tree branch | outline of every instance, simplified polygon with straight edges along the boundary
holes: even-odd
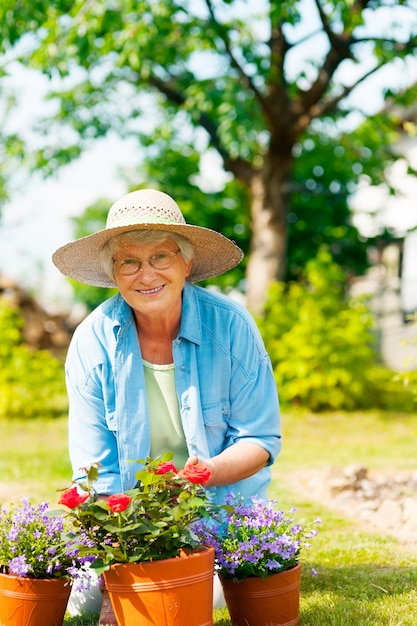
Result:
[[[307,91],[300,92],[300,96],[295,103],[295,107],[298,111],[299,115],[305,115],[314,104],[318,103],[327,89],[336,70],[343,61],[349,58],[354,58],[351,49],[353,39],[349,32],[343,31],[339,36],[331,30],[330,25],[324,12],[320,4],[319,0],[314,0],[322,23],[323,29],[327,36],[330,44],[330,49],[320,69],[316,80]]]
[[[271,12],[271,37],[269,42],[270,52],[270,77],[269,86],[270,96],[275,99],[282,99],[285,107],[288,99],[287,86],[284,70],[285,56],[291,47],[284,35],[279,18],[278,13],[276,13],[276,20]]]
[[[212,22],[223,43],[226,52],[230,60],[231,64],[237,71],[241,79],[243,86],[251,91],[268,117],[270,112],[266,104],[266,101],[263,95],[257,88],[250,76],[247,75],[233,53],[226,27],[217,20],[211,0],[205,0],[210,16]]]
[[[210,140],[211,145],[216,149],[222,158],[225,169],[231,172],[240,180],[247,182],[251,180],[255,173],[254,169],[249,162],[241,158],[233,159],[225,148],[220,139],[218,132],[217,126],[207,114],[199,112],[197,116],[198,118],[197,124],[206,130]],[[167,98],[171,102],[179,107],[185,104],[187,98],[172,86],[166,82],[153,75],[149,75],[148,82]]]
[[[315,83],[309,90],[303,93],[298,102],[299,108],[299,123],[298,127],[301,132],[308,126],[312,119],[328,114],[334,111],[339,102],[346,98],[352,91],[369,77],[374,74],[386,64],[385,59],[378,63],[371,69],[358,78],[353,84],[344,87],[336,97],[329,99],[320,99],[324,93],[336,68],[347,57],[338,55],[338,50],[331,49]],[[416,37],[412,37],[406,42],[402,43],[395,40],[374,37],[368,38],[358,38],[350,37],[350,46],[358,43],[373,42],[391,43],[396,46],[398,52],[414,52],[416,47]]]
[[[348,96],[351,92],[365,80],[384,66],[384,63],[380,63],[357,79],[353,84],[349,86],[345,86],[342,90],[340,94],[335,97],[324,102],[319,112],[319,115],[325,115],[330,113],[334,111],[338,103]],[[318,117],[315,114],[314,117]]]
[[[376,71],[380,66],[376,67],[356,81],[353,85],[344,88],[338,96],[326,101],[324,97],[329,87],[331,80],[341,63],[345,60],[354,58],[352,46],[358,42],[346,28],[339,34],[332,31],[330,24],[319,0],[315,0],[316,7],[321,21],[323,30],[327,37],[330,45],[328,53],[319,71],[315,81],[307,91],[300,90],[298,98],[293,101],[292,108],[293,113],[298,120],[297,128],[301,131],[308,127],[311,120],[334,110],[337,104],[344,98],[361,82],[368,76]],[[359,0],[352,4],[351,12],[361,12],[369,4],[370,0]]]

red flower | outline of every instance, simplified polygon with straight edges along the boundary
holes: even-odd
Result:
[[[196,484],[202,484],[208,482],[211,477],[211,472],[207,466],[202,463],[197,463],[199,464],[185,466],[186,467],[178,472],[178,475],[182,478]]]
[[[175,466],[171,461],[166,461],[168,462],[163,462],[159,464],[155,471],[155,474],[161,475],[170,472],[174,472],[176,475],[178,472]]]
[[[126,509],[131,501],[131,497],[122,493],[110,495],[107,500],[107,504],[112,511],[116,513],[120,513]]]
[[[78,486],[73,486],[72,488],[65,491],[61,496],[58,503],[66,506],[71,509],[75,508],[79,506],[85,502],[89,496],[88,492],[80,492],[77,487]]]

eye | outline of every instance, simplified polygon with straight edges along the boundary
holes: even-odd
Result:
[[[164,260],[168,258],[170,256],[166,253],[160,253],[150,257],[150,259],[152,262],[160,260]]]
[[[123,266],[128,266],[137,264],[137,260],[133,259],[125,259],[121,261],[120,260],[120,265]]]

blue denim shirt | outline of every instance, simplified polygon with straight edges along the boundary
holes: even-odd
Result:
[[[240,441],[257,443],[270,453],[269,465],[253,476],[232,485],[211,488],[212,499],[219,503],[223,502],[225,494],[232,489],[246,497],[253,494],[266,497],[266,489],[270,481],[270,468],[281,448],[278,395],[270,361],[255,323],[244,307],[227,297],[186,282],[183,292],[183,304],[180,330],[172,345],[177,393],[183,427],[189,453],[202,459],[211,457]],[[104,494],[116,493],[133,488],[139,459],[145,459],[150,450],[150,427],[141,354],[132,310],[118,294],[103,303],[84,320],[75,331],[67,356],[66,375],[69,400],[69,440],[70,456],[76,481],[85,477],[82,469],[94,462],[101,463],[97,491]]]

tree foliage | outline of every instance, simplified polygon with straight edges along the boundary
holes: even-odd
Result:
[[[189,169],[181,170],[185,157],[191,160],[192,169],[200,168],[200,157],[210,149],[219,155],[223,169],[237,181],[246,196],[246,218],[238,221],[249,226],[247,280],[249,305],[257,309],[271,280],[286,278],[288,250],[297,249],[297,256],[289,261],[289,274],[299,272],[307,257],[327,242],[338,261],[346,262],[353,249],[362,267],[365,255],[357,245],[358,236],[349,219],[348,196],[354,192],[360,175],[375,183],[382,179],[385,165],[396,158],[388,140],[399,135],[398,119],[388,114],[397,100],[404,106],[414,101],[415,78],[406,71],[417,47],[415,0],[387,4],[385,0],[277,1],[208,0],[179,2],[175,0],[97,0],[93,2],[5,0],[0,7],[1,44],[7,62],[14,59],[51,77],[50,100],[55,112],[37,125],[42,139],[30,154],[31,166],[50,174],[82,153],[92,142],[109,134],[136,138],[146,154],[145,162],[155,173],[158,186],[169,189],[182,204],[194,199],[195,188],[190,189]],[[383,112],[357,131],[353,130],[369,113],[352,99],[360,87],[389,66],[403,72],[401,90],[387,83]],[[193,216],[195,223],[221,221],[218,206],[211,195],[203,204],[194,204]],[[176,170],[175,187],[170,188],[164,160]],[[145,167],[138,180],[151,173]]]

